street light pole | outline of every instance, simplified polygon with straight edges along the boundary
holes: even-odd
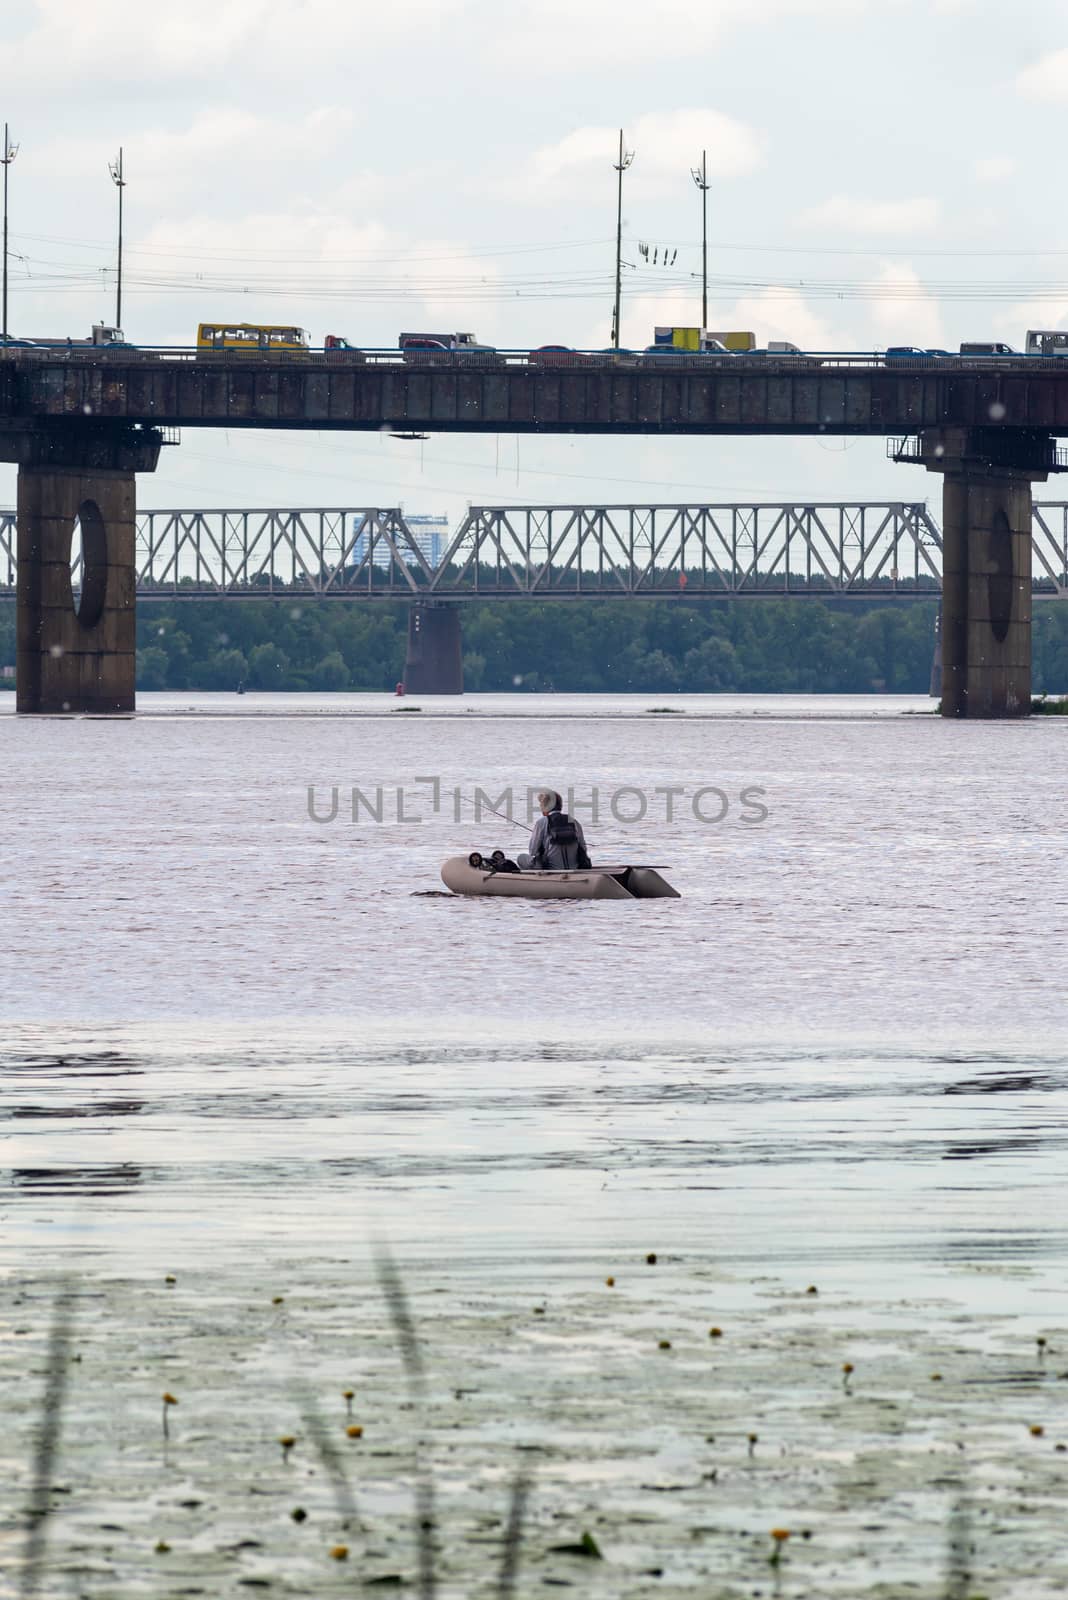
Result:
[[[635,152],[625,152],[623,130],[619,131],[619,158],[617,163],[613,164],[618,175],[617,196],[617,230],[616,253],[615,293],[612,339],[612,348],[619,349],[621,297],[621,248],[622,226],[622,179],[624,171],[632,164]]]
[[[122,330],[122,263],[123,241],[123,192],[125,185],[123,170],[123,150],[120,146],[117,160],[109,164],[109,172],[118,190],[118,241],[117,276],[116,328]]]
[[[707,179],[707,152],[702,150],[702,162],[700,168],[691,169],[691,174],[696,185],[702,194],[702,318],[701,325],[703,331],[708,325],[707,300],[707,194],[709,186]]]
[[[2,304],[2,335],[5,343],[8,335],[8,168],[17,155],[19,146],[10,143],[8,125],[5,121],[4,127],[2,162],[4,168],[3,183]]]

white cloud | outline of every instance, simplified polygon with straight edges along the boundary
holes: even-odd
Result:
[[[861,16],[869,7],[869,0],[706,0],[702,5],[686,0],[558,0],[523,0],[522,4],[498,8],[499,26],[489,47],[499,60],[525,67],[551,65],[555,74],[640,61],[652,68],[661,63],[682,58],[692,60],[716,46],[733,28],[759,28],[787,16]]]
[[[150,325],[158,342],[189,343],[197,321],[226,318],[254,322],[296,322],[308,328],[317,344],[326,332],[341,334],[364,346],[394,345],[401,329],[473,329],[489,343],[508,330],[511,307],[496,300],[497,265],[475,257],[458,241],[417,237],[390,230],[378,220],[355,225],[340,210],[335,213],[265,212],[222,220],[206,214],[169,218],[132,243],[126,267],[131,298],[126,330],[135,339]]]
[[[944,347],[945,340],[938,302],[925,290],[917,273],[908,263],[887,262],[883,266],[876,281],[882,291],[870,300],[868,316],[880,335],[880,343],[887,346],[896,344],[938,348]]]
[[[644,114],[624,129],[625,149],[634,152],[634,161],[625,181],[629,187],[645,188],[669,175],[683,182],[690,167],[699,162],[702,148],[708,151],[708,171],[716,177],[729,178],[744,175],[763,163],[765,140],[761,134],[733,118],[714,110],[696,108]],[[590,168],[604,169],[618,159],[619,129],[590,126],[576,129],[561,140],[536,152],[530,163],[531,182],[538,187],[556,189],[573,178],[587,185]]]
[[[770,340],[785,340],[797,345],[803,350],[837,350],[850,347],[847,336],[834,330],[805,300],[802,294],[765,289],[759,295],[744,297],[737,302],[725,327],[753,330],[759,347],[766,347]]]
[[[1018,73],[1015,82],[1017,91],[1027,98],[1041,100],[1060,101],[1068,99],[1068,47],[1049,53]]]
[[[247,175],[262,166],[265,151],[272,150],[272,162],[267,182],[285,183],[287,167],[330,154],[351,128],[353,117],[348,108],[323,107],[287,122],[282,140],[276,119],[228,105],[201,112],[183,131],[151,129],[126,140],[123,166],[132,189],[140,184],[165,184],[168,189],[200,187],[220,200],[238,184],[247,186]],[[68,178],[99,174],[102,168],[101,148],[81,138],[65,137],[45,146],[37,156],[38,169]]]
[[[1008,156],[994,156],[975,160],[973,170],[976,180],[983,182],[996,182],[1004,180],[1012,176],[1016,169],[1016,162]]]
[[[937,225],[939,213],[938,201],[931,197],[919,197],[907,200],[882,202],[857,199],[838,193],[820,204],[800,214],[797,219],[799,226],[815,229],[831,229],[854,234],[893,234],[929,232]]]
[[[1021,351],[1024,347],[1027,330],[1068,331],[1068,296],[1063,300],[1040,300],[1017,303],[996,316],[997,331],[1001,338]]]
[[[50,85],[74,77],[81,86],[89,74],[97,91],[103,83],[142,90],[147,84],[171,82],[186,89],[190,81],[237,76],[246,82],[251,70],[285,74],[333,63],[350,52],[354,62],[385,44],[407,41],[416,29],[422,39],[446,27],[452,14],[467,8],[471,0],[351,0],[341,6],[331,0],[182,0],[176,5],[147,4],[139,0],[36,0],[37,23],[5,49],[4,70],[13,76],[29,74]]]

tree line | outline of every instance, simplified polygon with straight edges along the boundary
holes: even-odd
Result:
[[[929,686],[937,603],[933,599],[902,602],[798,599],[672,600],[467,602],[462,608],[465,685],[471,691],[842,693],[925,693]],[[409,610],[404,602],[309,601],[302,597],[246,600],[138,601],[137,682],[143,690],[390,690],[403,677]],[[1036,600],[1033,643],[1035,693],[1068,692],[1068,604]],[[0,666],[15,662],[15,604],[0,600]]]

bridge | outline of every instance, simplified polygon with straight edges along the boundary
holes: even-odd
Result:
[[[824,595],[937,596],[941,587],[941,533],[924,504],[858,502],[799,505],[776,503],[722,504],[532,505],[470,508],[432,565],[401,507],[143,511],[136,516],[135,577],[137,597],[172,599],[292,597],[295,591],[318,600],[406,600],[422,603],[483,597],[555,599]],[[17,585],[16,512],[0,512],[0,593]],[[1064,555],[1051,533],[1037,546],[1036,561],[1055,588],[1063,579]],[[72,592],[81,590],[83,562],[79,527],[72,542]]]
[[[538,505],[470,508],[433,563],[401,508],[154,510],[136,514],[135,584],[138,599],[174,602],[232,599],[339,601],[409,601],[412,608],[406,681],[421,694],[462,690],[461,617],[456,602],[473,599],[648,600],[827,598],[931,599],[942,594],[942,532],[925,503],[872,502],[800,504],[756,502],[725,504]],[[1041,502],[1032,507],[1032,595],[1068,600],[1068,502]],[[0,596],[17,592],[16,512],[0,510]],[[69,578],[72,608],[81,594],[84,568],[80,525],[72,540]]]
[[[134,697],[134,608],[137,585],[135,473],[154,470],[161,450],[183,427],[680,435],[874,435],[888,437],[892,456],[943,475],[942,548],[944,715],[985,717],[1026,715],[1030,706],[1032,484],[1068,465],[1055,440],[1068,434],[1068,368],[1056,358],[921,358],[899,361],[870,354],[707,357],[577,352],[547,361],[529,353],[428,353],[419,360],[384,352],[254,357],[116,349],[5,351],[0,356],[0,459],[18,464],[19,710],[129,709]],[[83,580],[75,612],[70,593],[70,541],[77,521],[83,542]]]
[[[755,502],[722,504],[507,505],[470,507],[433,564],[401,507],[188,510],[149,510],[136,514],[135,579],[137,598],[183,600],[309,596],[316,600],[405,600],[417,603],[484,598],[589,599],[836,597],[929,598],[942,592],[942,531],[925,502],[808,503]],[[1068,600],[1068,501],[1034,503],[1032,510],[1032,594]],[[0,510],[0,595],[15,592],[17,580],[17,512]],[[71,558],[72,594],[82,589],[81,528],[75,528]]]

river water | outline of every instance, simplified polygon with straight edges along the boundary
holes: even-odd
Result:
[[[74,1351],[49,1530],[50,1594],[342,1593],[371,1576],[415,1581],[411,1492],[428,1467],[438,1487],[433,1535],[443,1594],[492,1593],[512,1474],[531,1472],[518,1594],[561,1582],[595,1594],[923,1594],[1054,1595],[1068,1580],[1059,1513],[1068,1476],[1068,1222],[1063,1201],[1068,1123],[1063,950],[1068,921],[1065,721],[944,725],[921,699],[473,696],[445,704],[356,696],[142,695],[136,719],[1,719],[5,962],[0,987],[4,1147],[0,1366],[12,1418],[0,1454],[18,1494],[0,1524],[0,1552],[17,1571],[54,1304],[70,1307]],[[528,785],[573,788],[594,857],[662,862],[680,901],[555,903],[457,899],[441,893],[440,861],[473,848],[522,847],[521,831],[471,809],[476,789],[525,817]],[[423,1351],[423,1389],[409,1387],[399,1323],[375,1250],[396,1261]],[[559,1550],[587,1531],[604,1551],[600,1562]],[[780,1566],[768,1565],[771,1527],[790,1528]],[[318,1449],[317,1406],[345,1458]],[[163,1441],[159,1394],[178,1397]]]

